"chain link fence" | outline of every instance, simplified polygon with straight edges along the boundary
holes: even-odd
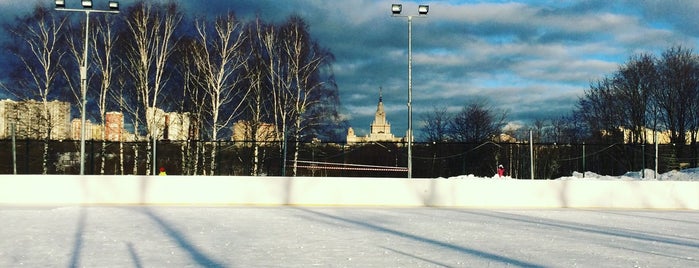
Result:
[[[281,143],[264,143],[221,141],[212,142],[194,141],[158,141],[155,147],[155,164],[147,159],[153,159],[152,146],[145,142],[108,142],[104,143],[95,141],[86,141],[85,174],[130,175],[140,175],[153,174],[154,168],[164,167],[170,175],[224,175],[354,177],[407,177],[407,148],[405,143],[373,143],[344,144],[311,142],[298,144],[298,150],[295,142]],[[619,175],[644,169],[656,169],[660,173],[680,169],[697,167],[698,146],[665,144],[657,145],[647,144],[542,144],[485,142],[480,144],[466,143],[414,143],[413,148],[413,178],[427,178],[450,177],[469,174],[488,177],[495,176],[497,165],[502,164],[506,169],[506,175],[520,179],[532,179],[531,164],[534,157],[534,179],[553,179],[577,172],[587,171],[605,175]],[[48,155],[44,157],[45,141],[27,140],[0,140],[0,174],[42,174],[45,158],[48,174],[79,174],[79,141],[48,141]]]

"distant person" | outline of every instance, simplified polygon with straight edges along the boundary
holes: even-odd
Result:
[[[166,171],[164,167],[160,167],[159,172],[159,176],[165,176],[167,175]]]
[[[505,169],[504,169],[503,165],[499,165],[497,169],[497,173],[499,177],[503,177],[505,173]]]

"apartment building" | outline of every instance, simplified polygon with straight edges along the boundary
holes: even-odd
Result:
[[[249,121],[243,120],[235,122],[232,129],[233,131],[231,139],[233,141],[249,141],[253,140],[253,131],[255,127],[257,130],[254,136],[256,141],[261,142],[270,142],[279,141],[275,124],[265,123],[259,123],[256,125]]]
[[[45,103],[33,100],[23,101],[17,101],[6,99],[0,101],[0,139],[10,138],[12,134],[12,126],[14,123],[14,129],[15,137],[19,139],[36,139],[38,140],[47,138],[55,140],[61,140],[70,138],[70,105],[68,102],[56,101],[50,101]]]
[[[117,112],[107,112],[105,116],[105,122],[106,120],[105,129],[105,139],[108,141],[124,141],[124,117],[123,113]]]
[[[190,137],[190,131],[191,121],[189,113],[166,112],[161,109],[148,107],[146,113],[146,119],[149,127],[151,127],[150,132],[155,134],[159,140],[188,140]]]

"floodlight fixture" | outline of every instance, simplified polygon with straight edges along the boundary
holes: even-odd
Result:
[[[419,5],[418,9],[418,13],[421,15],[427,15],[427,14],[429,10],[429,6],[427,5]]]
[[[399,15],[401,13],[402,9],[402,4],[392,4],[391,10],[393,15]]]
[[[116,1],[109,1],[109,4],[108,5],[110,10],[117,10],[118,12],[119,8],[119,3]]]
[[[58,8],[64,8],[65,6],[65,0],[55,0],[55,7]]]
[[[90,0],[82,0],[81,3],[84,9],[85,8],[92,8],[92,1]]]

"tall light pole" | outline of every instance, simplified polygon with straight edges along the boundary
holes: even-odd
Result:
[[[413,140],[412,119],[412,23],[413,15],[401,15],[402,9],[402,4],[392,4],[391,9],[393,17],[408,17],[408,100],[407,104],[408,110],[408,130],[407,134],[408,152],[408,160],[407,164],[408,168],[408,178],[412,178],[412,144]],[[418,5],[418,13],[417,17],[425,18],[429,10],[429,5]]]
[[[82,9],[65,8],[65,0],[55,0],[55,10],[59,11],[78,12],[84,12],[86,15],[85,31],[84,48],[84,52],[82,64],[80,68],[81,90],[81,132],[80,155],[80,175],[84,175],[85,163],[85,139],[86,129],[85,125],[86,121],[86,103],[87,81],[88,57],[89,29],[89,23],[90,13],[94,12],[99,13],[119,13],[119,4],[115,1],[109,1],[108,4],[109,10],[100,10],[92,9],[93,5],[91,0],[81,0]]]

